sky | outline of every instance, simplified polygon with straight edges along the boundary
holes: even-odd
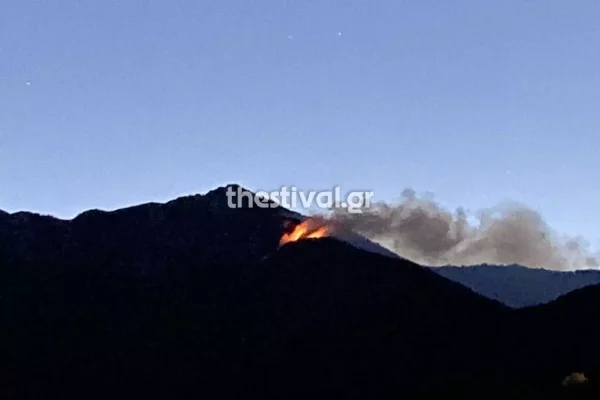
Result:
[[[201,193],[226,183],[238,183],[255,190],[269,190],[291,184],[303,190],[322,190],[338,185],[344,190],[373,190],[376,200],[394,201],[407,186],[421,193],[430,192],[442,205],[477,210],[508,200],[524,203],[540,212],[553,229],[569,235],[581,235],[600,249],[600,24],[600,3],[595,0],[564,1],[320,0],[162,0],[35,0],[3,0],[0,6],[0,209],[11,212],[25,210],[69,218],[89,208],[110,209],[152,201],[165,201],[184,194]]]

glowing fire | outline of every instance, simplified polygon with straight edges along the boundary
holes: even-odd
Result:
[[[296,225],[291,233],[284,233],[280,240],[279,247],[289,242],[297,241],[303,239],[307,239],[320,238],[328,236],[331,234],[331,228],[322,221],[315,219],[309,219],[297,225]]]

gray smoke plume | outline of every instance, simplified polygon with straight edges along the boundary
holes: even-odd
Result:
[[[461,208],[451,213],[432,200],[419,198],[412,189],[405,189],[398,204],[375,203],[361,213],[350,213],[342,209],[333,210],[331,217],[335,224],[354,231],[385,245],[404,257],[423,264],[433,266],[452,265],[498,264],[503,265],[518,264],[529,267],[561,270],[599,267],[598,258],[591,254],[586,243],[578,238],[564,238],[556,236],[537,212],[523,205],[507,204],[480,211],[475,215],[477,223],[469,223],[467,212]]]

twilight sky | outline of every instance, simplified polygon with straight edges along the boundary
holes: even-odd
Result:
[[[508,200],[523,202],[540,212],[555,230],[571,235],[584,235],[596,248],[600,248],[600,3],[595,0],[564,1],[320,0],[146,0],[3,0],[0,6],[0,210],[30,210],[69,218],[88,208],[110,209],[150,201],[164,201],[183,194],[202,192],[222,184],[238,182],[252,189],[273,189],[285,184],[315,190],[340,185],[343,190],[373,189],[378,200],[395,200],[405,187],[432,193],[443,205],[453,208],[461,205],[473,210]]]

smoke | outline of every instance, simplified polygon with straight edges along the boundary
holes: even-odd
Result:
[[[480,211],[474,215],[475,223],[470,222],[467,212],[462,207],[453,212],[446,210],[433,200],[418,197],[412,189],[405,189],[398,204],[375,203],[361,213],[350,213],[340,208],[333,210],[331,217],[335,224],[354,231],[385,245],[404,257],[423,264],[432,266],[449,265],[499,264],[503,265],[518,264],[529,267],[561,270],[599,267],[599,260],[589,251],[587,243],[579,238],[558,237],[543,220],[539,213],[525,206],[517,204],[506,204]]]

